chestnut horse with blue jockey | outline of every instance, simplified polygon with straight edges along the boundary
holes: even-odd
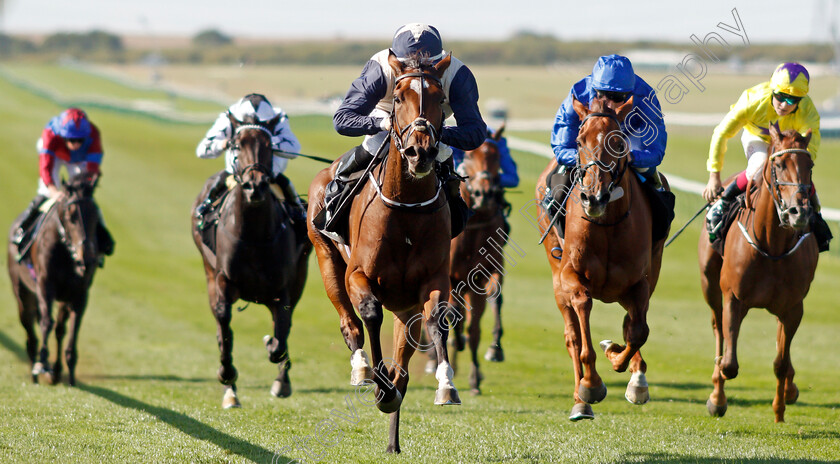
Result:
[[[561,247],[560,235],[549,232],[544,244],[552,272],[556,303],[564,316],[566,346],[572,359],[575,380],[574,403],[570,416],[572,421],[595,418],[591,405],[605,399],[607,389],[595,366],[597,353],[590,336],[590,318],[594,298],[606,303],[618,302],[627,312],[623,325],[624,346],[607,340],[600,343],[615,372],[624,372],[629,368],[631,377],[624,396],[633,404],[645,404],[649,399],[645,363],[639,350],[647,339],[649,331],[646,319],[650,299],[658,280],[665,238],[653,243],[652,208],[639,178],[629,164],[629,141],[620,129],[620,124],[633,108],[633,97],[614,111],[601,99],[594,99],[589,109],[577,100],[572,103],[581,121],[577,142],[578,150],[577,177],[565,203],[565,239],[562,256],[559,260],[552,251]],[[542,200],[548,175],[557,168],[553,160],[537,182],[537,201]],[[549,216],[544,215],[539,218],[543,230],[552,227]]]

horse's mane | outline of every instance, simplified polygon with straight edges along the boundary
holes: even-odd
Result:
[[[85,197],[91,196],[96,185],[98,176],[99,175],[87,172],[73,176],[63,185],[68,194],[76,193],[80,196]]]
[[[618,115],[615,111],[606,104],[606,99],[602,98],[593,98],[590,103],[590,110],[593,112],[597,112],[604,113],[612,115]]]

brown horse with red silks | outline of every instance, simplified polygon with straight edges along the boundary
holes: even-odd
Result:
[[[452,364],[456,365],[457,351],[464,350],[463,335],[465,323],[468,327],[467,343],[470,349],[472,369],[469,379],[472,394],[480,394],[480,384],[483,378],[478,364],[478,348],[481,334],[480,321],[488,302],[496,315],[492,341],[485,356],[487,360],[498,362],[503,361],[501,316],[503,271],[504,260],[501,249],[507,242],[503,212],[504,205],[503,190],[500,184],[500,152],[497,145],[504,130],[503,125],[492,137],[475,150],[465,152],[464,159],[460,167],[461,173],[469,179],[461,185],[461,194],[475,214],[471,217],[464,231],[451,242],[451,260],[450,281],[454,288],[463,290],[457,292],[460,298],[450,295],[450,303],[458,310],[459,320],[455,325],[453,340],[457,342],[457,349],[452,355]]]
[[[560,260],[553,251],[561,248],[561,240],[557,233],[548,233],[544,243],[551,268],[556,302],[564,317],[566,346],[572,359],[575,379],[574,403],[569,420],[594,419],[594,414],[590,405],[605,399],[607,388],[595,369],[596,353],[590,334],[590,316],[594,298],[607,303],[618,302],[627,312],[623,325],[623,334],[626,345],[619,345],[608,340],[602,341],[601,346],[615,371],[623,372],[629,368],[632,375],[624,396],[633,404],[645,404],[649,399],[645,363],[639,350],[647,339],[649,331],[646,318],[649,302],[659,276],[664,240],[653,242],[651,206],[638,177],[629,166],[629,144],[619,125],[632,109],[632,98],[613,111],[602,98],[593,100],[591,110],[575,99],[574,108],[581,120],[578,138],[578,173],[565,205],[565,242]],[[537,202],[542,200],[547,178],[557,167],[553,160],[537,181]],[[549,216],[544,215],[539,219],[543,230],[552,227]]]
[[[418,56],[401,63],[392,53],[388,60],[395,76],[394,107],[391,117],[390,147],[386,159],[370,171],[365,184],[353,200],[349,214],[347,245],[339,244],[323,236],[309,219],[309,235],[315,248],[327,294],[339,313],[341,332],[351,353],[351,385],[375,387],[377,408],[391,415],[388,452],[399,452],[399,422],[400,406],[407,390],[409,361],[419,343],[421,326],[424,319],[438,357],[436,404],[460,404],[458,393],[452,382],[453,371],[448,361],[446,342],[448,330],[444,315],[448,312],[451,222],[443,185],[434,170],[443,121],[444,90],[440,79],[451,62],[448,56],[433,66],[421,64]],[[325,186],[335,175],[337,162],[316,176],[310,187],[309,218],[315,218],[323,204]],[[383,319],[383,307],[394,313],[394,360],[383,360],[380,332]],[[364,327],[369,332],[372,360],[364,350]]]
[[[699,244],[699,259],[703,294],[712,311],[712,324],[716,339],[716,356],[713,377],[714,389],[707,403],[709,414],[722,417],[728,408],[723,383],[738,376],[737,342],[741,324],[750,308],[764,308],[778,319],[777,356],[774,361],[774,371],[777,378],[776,393],[772,404],[776,422],[783,422],[786,405],[795,403],[800,393],[795,384],[790,352],[791,342],[803,315],[803,301],[809,290],[818,263],[818,245],[809,228],[811,216],[814,212],[810,204],[812,158],[807,149],[811,136],[810,130],[803,136],[792,129],[781,133],[777,125],[770,125],[770,156],[763,166],[761,179],[756,186],[751,179],[746,196],[746,207],[738,214],[736,227],[731,227],[726,236],[723,256],[714,251],[706,235],[701,233]]]

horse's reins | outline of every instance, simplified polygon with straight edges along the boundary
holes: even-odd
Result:
[[[770,195],[780,221],[779,227],[788,227],[782,221],[782,211],[788,209],[787,204],[782,197],[780,186],[797,186],[797,193],[809,193],[812,185],[792,182],[780,182],[777,177],[775,166],[770,167],[773,184],[768,181],[765,174],[762,175],[762,179]],[[737,223],[746,241],[750,245],[760,254],[764,257],[776,261],[791,255],[797,250],[811,233],[809,232],[802,234],[795,245],[789,250],[783,254],[775,256],[771,255],[760,248],[755,242],[739,219]],[[772,153],[766,162],[771,163],[773,158],[790,153],[804,153],[810,156],[810,152],[805,149],[787,149]],[[752,226],[754,236],[755,234],[755,219],[753,217]]]

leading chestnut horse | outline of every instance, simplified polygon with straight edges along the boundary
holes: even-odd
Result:
[[[716,356],[713,377],[714,389],[707,402],[707,409],[712,416],[723,416],[728,408],[723,383],[738,376],[737,342],[741,324],[750,308],[764,308],[777,318],[777,355],[773,363],[778,385],[772,405],[776,422],[784,422],[785,405],[795,403],[800,393],[793,380],[794,374],[790,352],[791,342],[803,315],[803,302],[814,276],[819,254],[816,240],[808,228],[813,210],[810,204],[812,158],[807,149],[811,136],[810,130],[803,136],[791,129],[781,134],[777,125],[770,125],[770,156],[763,166],[761,179],[754,194],[748,195],[746,207],[738,214],[736,227],[731,227],[727,233],[723,257],[713,250],[707,236],[702,233],[699,242],[699,259],[703,294],[712,311],[712,325],[716,338]],[[751,179],[747,191],[754,187]]]
[[[8,269],[12,286],[19,308],[19,318],[27,333],[26,350],[32,365],[32,382],[38,384],[38,375],[44,375],[47,381],[53,384],[59,383],[62,375],[62,362],[60,354],[63,348],[68,371],[68,382],[71,387],[76,385],[75,371],[78,359],[77,344],[81,323],[88,301],[88,293],[98,266],[99,250],[97,235],[100,213],[92,195],[98,181],[98,174],[83,173],[75,176],[62,185],[59,195],[41,219],[42,224],[33,238],[27,257],[17,262],[17,245],[11,243],[11,236],[22,219],[18,218],[12,226],[8,251]],[[58,351],[52,366],[49,361],[49,337],[54,327]],[[63,344],[69,319],[70,325],[69,338],[65,347]],[[58,302],[57,318],[53,317],[53,302]],[[35,326],[36,322],[40,329],[40,348]]]
[[[371,172],[368,181],[353,201],[349,215],[348,246],[339,245],[320,234],[312,222],[308,221],[309,235],[315,247],[326,291],[339,314],[341,331],[351,354],[351,385],[375,386],[378,409],[391,415],[388,452],[399,452],[399,423],[400,405],[407,389],[409,361],[420,340],[421,319],[425,321],[439,359],[436,377],[439,382],[434,404],[460,404],[458,393],[452,382],[453,372],[448,360],[446,341],[448,329],[444,316],[448,310],[449,276],[450,215],[442,184],[434,169],[443,117],[444,92],[441,79],[450,62],[449,55],[434,66],[421,65],[418,58],[401,62],[392,53],[388,60],[395,75],[394,108],[391,117],[390,147],[386,159]],[[323,204],[324,188],[335,174],[337,162],[317,175],[310,187],[309,217],[314,218]],[[381,348],[380,330],[383,319],[383,306],[394,313],[394,360],[384,361]],[[364,325],[370,337],[373,368],[364,349]]]
[[[302,294],[307,274],[308,258],[311,248],[309,240],[298,244],[287,211],[272,191],[276,186],[271,183],[273,154],[271,140],[275,120],[262,124],[250,117],[241,122],[229,114],[233,135],[230,149],[237,155],[232,178],[235,182],[219,208],[215,237],[215,250],[209,249],[203,242],[195,210],[213,183],[213,177],[208,181],[192,206],[192,237],[203,259],[210,307],[217,322],[217,336],[221,365],[216,376],[225,387],[222,406],[227,408],[240,406],[235,383],[238,373],[233,364],[233,332],[231,328],[232,305],[239,299],[264,305],[270,310],[273,322],[273,333],[263,338],[270,362],[278,364],[279,373],[269,392],[275,397],[291,396],[291,385],[288,373],[291,366],[287,344],[293,311]]]
[[[620,124],[632,109],[632,98],[613,112],[602,99],[594,99],[590,109],[575,99],[574,108],[581,120],[578,138],[578,175],[566,202],[565,242],[561,259],[557,259],[552,251],[562,246],[557,233],[549,233],[544,243],[552,273],[555,298],[565,320],[565,342],[573,363],[575,382],[574,403],[569,420],[594,419],[594,414],[590,405],[605,399],[607,390],[595,367],[597,356],[590,337],[590,316],[594,298],[608,303],[617,302],[628,311],[623,323],[624,347],[607,340],[600,343],[615,371],[623,372],[629,368],[632,375],[624,396],[633,404],[643,404],[650,399],[645,377],[646,365],[639,350],[647,339],[649,331],[646,319],[649,302],[659,276],[664,240],[652,243],[652,216],[651,207],[638,177],[628,165],[629,143],[620,130]],[[542,200],[547,178],[557,165],[552,161],[537,181],[537,202]],[[550,218],[542,214],[540,221],[543,231],[550,227]]]

